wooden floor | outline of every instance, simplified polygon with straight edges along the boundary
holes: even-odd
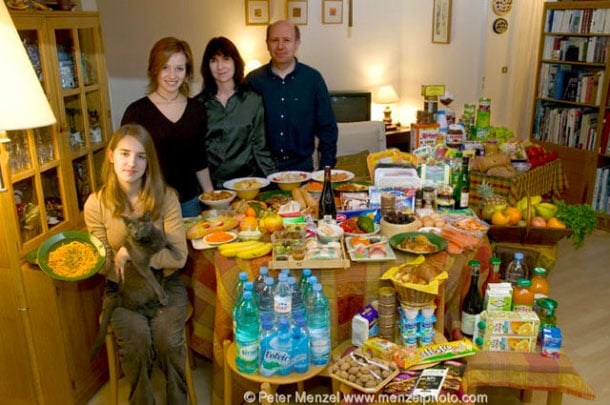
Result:
[[[579,373],[592,387],[596,395],[596,401],[589,401],[568,395],[563,395],[563,405],[610,404],[610,385],[607,380],[610,370],[610,233],[603,231],[595,231],[592,236],[586,238],[584,247],[578,250],[574,249],[569,239],[562,240],[559,244],[557,263],[549,276],[550,296],[558,301],[557,317],[559,326],[562,330],[563,346],[575,368]],[[489,404],[508,405],[519,403],[517,391],[500,389],[481,391],[489,394]],[[534,393],[533,404],[546,404],[546,394]]]
[[[610,404],[610,385],[607,380],[610,373],[610,233],[596,230],[593,235],[587,238],[583,248],[575,251],[570,241],[565,239],[560,242],[556,266],[549,274],[550,296],[558,301],[558,325],[562,330],[564,348],[577,371],[593,387],[597,400],[588,401],[568,395],[563,395],[563,405]],[[211,389],[211,361],[198,358],[194,375],[199,404],[209,404]],[[505,389],[483,389],[479,392],[488,394],[488,404],[497,405],[511,405],[520,403],[517,391]],[[109,400],[109,392],[107,384],[88,404],[93,405],[107,404]],[[127,404],[128,386],[123,377],[120,387],[120,404]],[[534,393],[532,404],[546,404],[546,393]],[[324,386],[313,387],[308,384],[305,389],[310,392],[325,392]],[[326,386],[326,379],[320,379],[319,383]],[[156,386],[162,387],[162,376],[160,382]],[[164,395],[159,391],[159,400]]]

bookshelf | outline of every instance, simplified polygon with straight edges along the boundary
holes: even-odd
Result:
[[[548,149],[559,153],[569,184],[569,189],[564,198],[569,203],[588,203],[595,207],[596,191],[601,190],[600,184],[596,189],[596,178],[600,167],[610,164],[610,143],[608,139],[610,128],[609,86],[610,80],[610,1],[589,1],[585,2],[545,2],[541,25],[541,31],[536,69],[536,93],[534,102],[532,139]]]

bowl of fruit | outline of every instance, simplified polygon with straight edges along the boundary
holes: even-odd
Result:
[[[408,232],[416,232],[422,225],[421,221],[416,215],[398,211],[392,211],[382,216],[380,223],[380,233],[389,239],[396,234]]]

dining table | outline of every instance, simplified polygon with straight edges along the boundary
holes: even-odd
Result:
[[[272,255],[251,259],[230,258],[222,256],[216,249],[195,250],[189,243],[189,255],[183,275],[193,306],[192,324],[190,342],[192,350],[213,361],[212,404],[223,403],[223,341],[233,339],[232,311],[234,303],[232,292],[240,272],[246,272],[249,280],[254,280],[262,266],[269,266]],[[380,287],[392,285],[390,280],[382,280],[381,276],[390,268],[414,260],[417,256],[395,250],[396,259],[385,261],[351,261],[347,268],[328,268],[318,269],[312,266],[312,274],[318,278],[329,301],[332,348],[336,347],[346,340],[351,340],[351,322],[353,317],[366,306],[377,300]],[[435,328],[449,337],[460,327],[460,306],[470,284],[470,275],[467,264],[470,259],[478,259],[481,263],[480,285],[487,277],[492,250],[488,238],[483,235],[477,248],[458,254],[436,253],[445,255],[444,268],[448,276],[443,285],[444,294],[441,307],[435,311],[442,311],[443,324]],[[234,382],[234,389],[256,389],[243,380]],[[280,269],[269,269],[269,274],[277,279]],[[291,275],[300,278],[301,269],[290,269]]]

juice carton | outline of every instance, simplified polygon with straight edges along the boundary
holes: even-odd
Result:
[[[477,339],[483,339],[482,344],[479,340],[477,344],[483,351],[503,351],[526,352],[534,352],[536,347],[537,337],[533,336],[514,336],[493,335],[482,338],[480,337]]]
[[[545,357],[559,358],[562,339],[561,330],[556,327],[543,327],[541,335],[541,355]]]
[[[496,310],[505,311],[510,311],[512,303],[512,287],[510,283],[490,283],[487,287],[484,299],[484,309],[490,311]]]
[[[476,325],[480,336],[502,335],[507,336],[530,336],[537,337],[540,324],[539,316],[534,311],[482,311],[480,315],[480,320]]]

